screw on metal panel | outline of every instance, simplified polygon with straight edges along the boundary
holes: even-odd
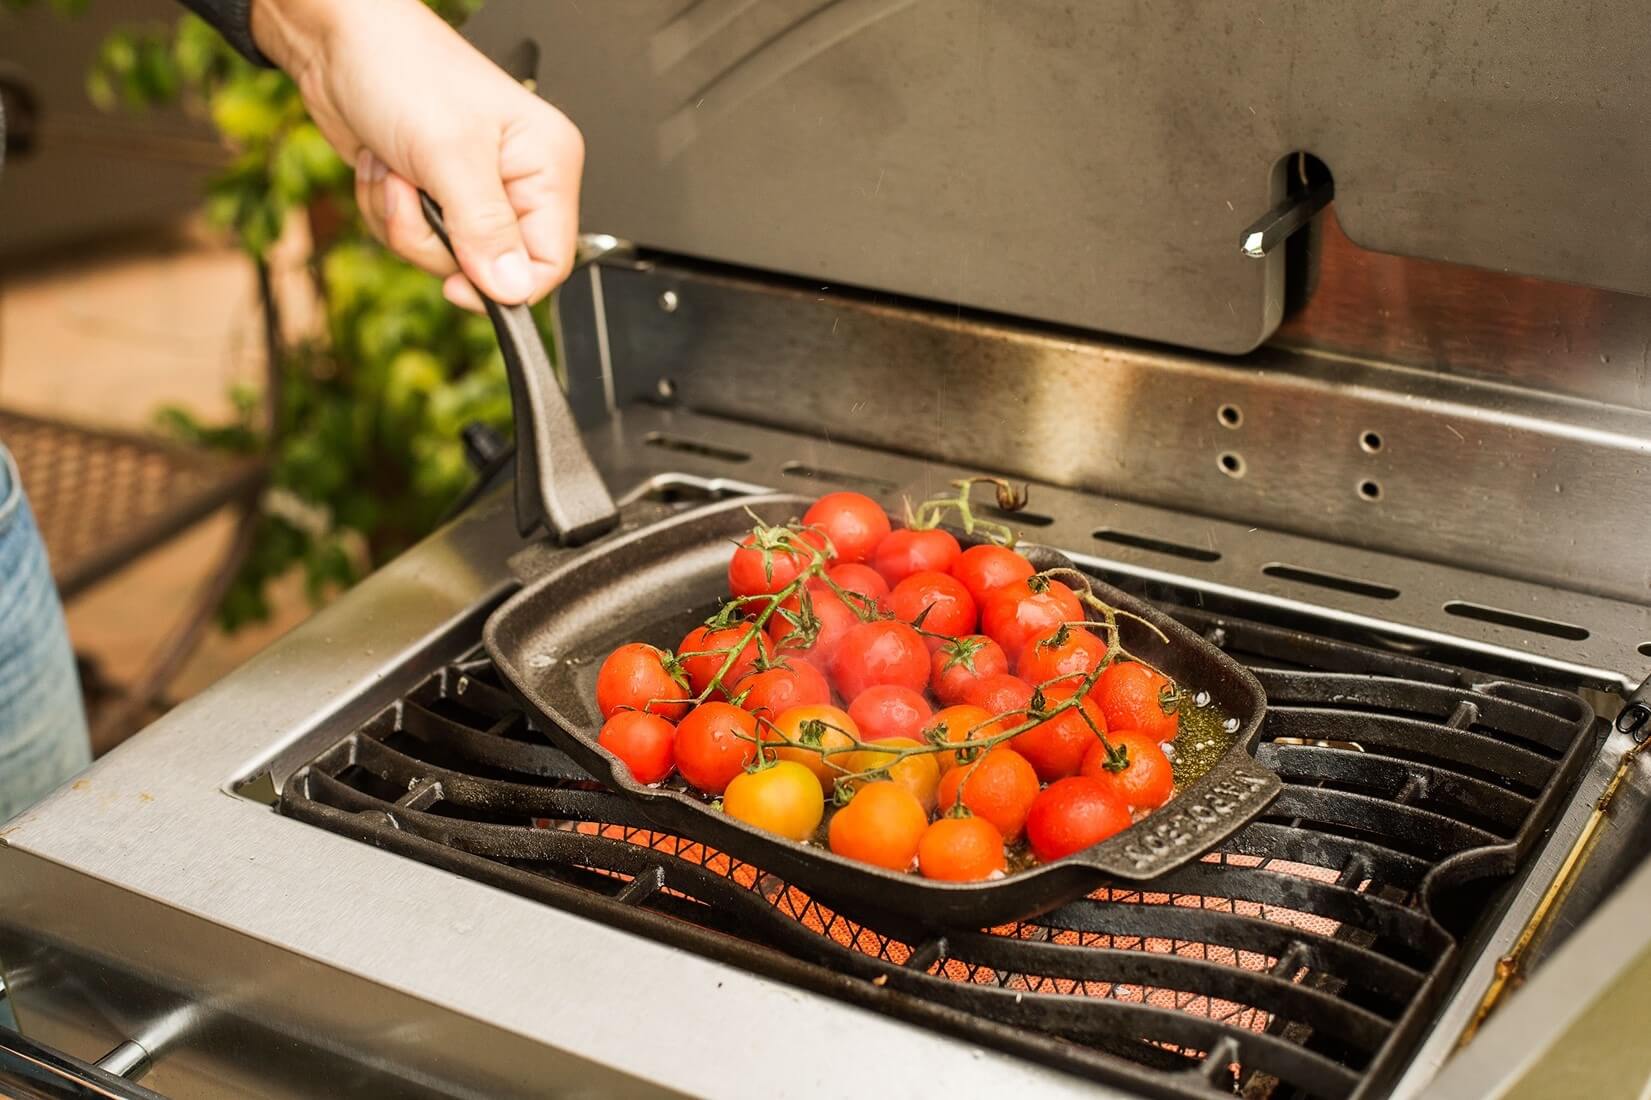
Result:
[[[665,290],[659,297],[659,305],[662,310],[667,313],[674,313],[677,309],[679,305],[679,297],[675,291],[669,290]]]

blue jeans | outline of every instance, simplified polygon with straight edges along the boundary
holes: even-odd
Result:
[[[90,763],[90,745],[73,658],[60,605],[47,563],[44,545],[24,496],[16,465],[7,451],[0,445],[0,823],[17,814]]]

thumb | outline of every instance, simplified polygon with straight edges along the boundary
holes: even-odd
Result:
[[[498,150],[492,149],[474,157],[463,151],[448,158],[428,176],[427,188],[442,209],[458,265],[471,282],[487,296],[505,305],[526,302],[534,293],[535,277],[519,226],[517,213],[507,195],[496,165]]]

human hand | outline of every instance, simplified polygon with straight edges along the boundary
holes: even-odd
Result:
[[[443,294],[456,305],[480,311],[476,288],[506,304],[540,300],[568,276],[573,262],[584,143],[575,125],[491,63],[418,0],[252,0],[252,32],[262,52],[294,78],[315,123],[338,152],[356,164],[356,196],[370,230],[403,258],[444,279]],[[425,223],[416,191],[426,189],[443,208],[458,263]]]

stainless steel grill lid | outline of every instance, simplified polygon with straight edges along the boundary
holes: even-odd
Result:
[[[1284,308],[1285,253],[1250,259],[1238,247],[1247,229],[1292,190],[1293,153],[1310,151],[1332,172],[1340,222],[1359,245],[1636,293],[1651,293],[1651,212],[1640,196],[1651,167],[1651,85],[1631,77],[1643,70],[1643,12],[1625,0],[1576,9],[1529,0],[1473,0],[1443,8],[1429,0],[1370,5],[1350,0],[1203,0],[1182,4],[960,3],[935,0],[610,0],[493,0],[468,31],[493,56],[536,75],[539,91],[569,113],[588,136],[585,224],[672,252],[1223,352],[1249,351],[1273,332]]]

